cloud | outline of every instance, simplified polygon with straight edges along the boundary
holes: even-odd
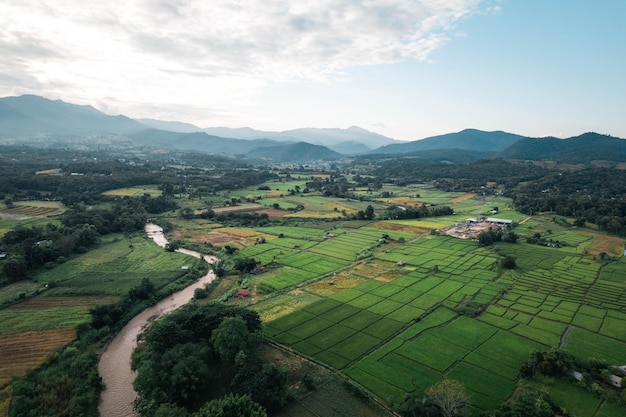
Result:
[[[0,0],[3,12],[0,16],[0,51],[5,62],[0,65],[0,92],[47,90],[49,94],[92,102],[105,97],[122,102],[184,104],[192,99],[200,106],[214,107],[219,102],[252,100],[268,83],[304,79],[332,82],[343,78],[351,67],[387,64],[407,60],[427,61],[430,54],[445,44],[457,21],[480,11],[485,0],[311,0],[289,1],[231,0],[195,1],[111,0],[104,2],[81,2],[73,0],[42,0],[38,2],[19,2]]]

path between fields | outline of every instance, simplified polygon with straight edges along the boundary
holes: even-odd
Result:
[[[106,347],[100,358],[98,369],[106,388],[101,393],[99,408],[100,415],[104,417],[129,417],[134,416],[133,403],[137,395],[133,388],[133,382],[137,372],[131,370],[131,355],[137,344],[137,336],[153,321],[189,302],[193,297],[195,289],[202,288],[216,277],[211,269],[207,274],[182,290],[171,295],[136,316],[120,331]],[[167,244],[162,228],[157,225],[150,223],[145,226],[146,234],[158,244],[163,247]],[[201,258],[210,263],[214,263],[218,259],[197,252],[184,249],[178,251],[194,257]]]

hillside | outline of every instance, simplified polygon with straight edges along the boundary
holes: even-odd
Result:
[[[459,132],[435,136],[410,142],[393,144],[382,147],[371,152],[379,154],[403,154],[436,149],[457,149],[474,151],[479,152],[495,152],[503,150],[525,137],[501,131],[488,132],[474,129],[466,129]]]
[[[501,156],[506,158],[532,160],[551,160],[566,163],[587,163],[600,160],[616,162],[623,162],[626,158],[626,140],[592,132],[566,139],[560,139],[552,137],[540,138],[524,138],[502,152]]]
[[[104,146],[117,149],[137,146],[172,150],[195,151],[215,154],[242,155],[257,161],[280,162],[299,162],[339,159],[343,156],[360,155],[375,158],[403,155],[420,161],[455,163],[468,163],[480,159],[497,157],[526,160],[550,160],[563,163],[588,164],[597,161],[616,163],[626,161],[626,140],[591,132],[567,139],[548,138],[531,138],[501,131],[484,131],[472,129],[430,137],[410,142],[401,142],[355,126],[346,129],[332,128],[302,128],[279,132],[261,131],[246,127],[236,129],[221,127],[201,129],[188,123],[148,119],[134,120],[123,115],[113,116],[101,112],[91,106],[77,105],[32,95],[0,98],[0,139],[7,143],[52,148],[96,149]]]
[[[260,147],[267,147],[276,146],[279,142],[267,139],[248,140],[240,139],[226,138],[209,135],[205,132],[185,133],[176,132],[154,129],[148,129],[129,136],[133,143],[144,146],[157,147],[174,150],[190,150],[216,154],[241,155]]]
[[[304,142],[298,142],[298,143],[258,148],[248,152],[246,155],[250,159],[276,163],[295,162],[322,161],[330,161],[340,159],[343,155],[331,150],[326,147],[319,145],[314,145]]]
[[[306,142],[331,147],[339,144],[343,142],[354,142],[365,146],[370,149],[398,142],[397,140],[354,126],[347,129],[333,128],[302,128],[289,130],[280,132],[272,131],[261,131],[252,129],[247,127],[234,129],[222,127],[210,128],[203,129],[207,133],[219,136],[246,139],[251,139],[266,138],[281,141]]]
[[[89,106],[81,106],[64,102],[59,100],[50,100],[42,97],[31,95],[25,95],[18,97],[10,97],[0,98],[0,136],[5,137],[54,136],[62,135],[77,136],[88,136],[102,134],[124,135],[134,133],[146,128],[144,125],[125,116],[113,116],[107,115]]]

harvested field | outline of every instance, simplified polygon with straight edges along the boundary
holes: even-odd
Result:
[[[237,212],[255,212],[266,209],[265,207],[259,204],[255,204],[249,203],[251,204],[243,204],[235,206],[231,206],[216,208],[211,209],[216,213],[222,214],[226,213]]]
[[[64,328],[8,334],[3,334],[0,340],[0,376],[20,376],[25,374],[28,370],[33,369],[42,364],[48,355],[56,349],[70,342],[76,338],[76,333],[74,327],[66,327]]]
[[[472,193],[467,193],[463,195],[449,200],[449,203],[457,203],[465,200],[470,199],[476,196],[478,194]]]
[[[279,218],[293,213],[291,211],[285,210],[276,209],[268,207],[258,204],[243,204],[238,206],[216,208],[212,209],[216,214],[239,213],[245,213],[266,214],[271,218]],[[197,215],[207,210],[196,210],[195,213]]]
[[[352,288],[364,282],[363,279],[352,276],[345,272],[341,272],[329,279],[321,280],[306,287],[307,290],[322,296],[329,296],[337,293],[347,288]],[[329,284],[330,280],[334,283]]]
[[[255,231],[251,229],[242,229],[230,227],[226,227],[216,230],[216,231],[240,237],[247,237],[260,236],[262,233]]]
[[[0,217],[20,218],[39,217],[44,217],[52,215],[61,211],[58,208],[52,207],[19,206],[15,206],[13,207],[0,210]]]
[[[387,222],[375,222],[368,224],[368,227],[384,230],[398,231],[411,233],[418,234],[422,234],[429,233],[433,229],[414,225],[395,223]]]
[[[623,252],[624,248],[624,239],[616,236],[600,235],[595,235],[595,236],[591,243],[586,248],[587,252],[592,255],[598,255],[603,252],[611,256],[621,256]]]
[[[216,246],[220,246],[227,243],[235,243],[243,246],[247,246],[247,241],[245,238],[236,236],[230,234],[212,231],[207,234],[195,237],[192,241],[201,242],[208,242]]]

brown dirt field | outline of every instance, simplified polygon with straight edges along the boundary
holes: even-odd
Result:
[[[604,252],[610,256],[618,256],[622,255],[624,248],[624,239],[614,236],[604,236],[595,236],[593,240],[586,249],[589,254],[593,255],[597,255]]]
[[[379,229],[384,230],[401,231],[411,233],[420,234],[429,233],[433,229],[423,227],[408,225],[401,224],[397,223],[374,222],[367,225],[370,227]]]
[[[476,196],[478,194],[472,193],[468,193],[461,196],[455,198],[448,201],[450,203],[456,203],[472,198]]]
[[[239,237],[249,237],[258,236],[262,234],[263,233],[259,232],[249,229],[243,229],[231,227],[224,227],[219,229],[215,230],[217,232],[229,234],[229,235],[233,235]]]
[[[249,212],[261,210],[265,209],[265,207],[259,204],[255,204],[249,203],[251,204],[244,204],[236,206],[223,207],[211,209],[216,213],[240,212]]]
[[[212,210],[216,213],[223,213],[234,212],[245,213],[249,212],[259,214],[267,214],[271,218],[278,218],[283,217],[287,215],[292,214],[292,212],[285,210],[276,209],[267,207],[257,204],[245,204],[237,206],[231,207],[226,207],[216,208]],[[198,210],[194,213],[199,214],[207,210]]]
[[[375,277],[375,280],[383,282],[391,282],[396,279],[404,275],[405,274],[399,273],[385,273]]]
[[[16,310],[33,310],[68,307],[84,307],[89,308],[100,305],[115,303],[120,301],[120,297],[116,296],[96,297],[68,297],[55,297],[40,296],[31,298],[21,303],[9,307],[9,309]]]
[[[193,238],[192,240],[198,242],[208,242],[216,246],[220,246],[227,243],[236,243],[243,246],[247,246],[247,241],[245,238],[223,233],[213,231],[206,234]]]
[[[392,274],[396,274],[395,270],[398,268],[396,264],[392,262],[378,260],[374,260],[359,264],[351,270],[358,274],[365,277],[371,277],[377,280],[379,276],[386,276]],[[381,279],[384,280],[385,278]]]
[[[70,342],[76,338],[76,333],[74,327],[67,327],[65,328],[9,334],[3,334],[0,340],[0,376],[19,376],[24,375],[27,371],[36,367],[43,363],[47,356],[57,348],[62,346]]]
[[[23,206],[14,206],[16,207],[0,210],[0,212],[8,214],[24,215],[29,216],[45,216],[59,212],[59,209],[55,208],[45,207]]]
[[[313,293],[324,296],[329,296],[337,293],[344,289],[354,287],[364,282],[365,281],[361,278],[354,277],[345,272],[342,272],[331,278],[325,279],[309,285],[305,289]],[[328,284],[332,280],[335,284]]]

